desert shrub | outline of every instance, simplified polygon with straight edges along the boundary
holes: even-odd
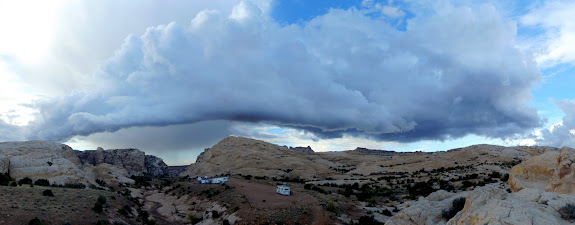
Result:
[[[326,192],[326,191],[316,186],[313,186],[312,189],[313,190],[323,194],[327,193]]]
[[[308,190],[312,190],[311,189],[313,185],[311,184],[305,184],[304,187],[304,189]]]
[[[558,210],[562,218],[568,220],[575,220],[575,205],[573,204],[567,204]]]
[[[336,207],[334,202],[329,202],[327,206],[326,210],[330,212],[336,212]]]
[[[27,177],[24,178],[18,181],[19,186],[20,185],[25,184],[32,184],[33,181],[29,178]]]
[[[489,176],[492,178],[501,178],[501,173],[497,172],[498,171],[493,171]]]
[[[80,189],[85,189],[86,187],[87,186],[81,183],[67,183],[63,186],[67,188]]]
[[[97,200],[98,203],[99,201],[102,205],[106,204],[107,200],[105,196],[100,195]]]
[[[509,174],[505,174],[501,177],[501,181],[508,181],[509,177]]]
[[[96,225],[110,225],[111,223],[107,220],[101,220],[97,221]]]
[[[47,196],[54,197],[54,195],[52,191],[48,189],[46,190],[44,190],[42,194],[44,195],[42,196]]]
[[[130,178],[134,180],[135,182],[134,186],[142,186],[146,187],[147,186],[151,186],[150,180],[151,181],[152,181],[152,177],[146,176],[133,176],[133,174]]]
[[[4,173],[0,174],[0,186],[8,186],[9,184],[12,180],[9,174],[7,173]]]
[[[191,224],[196,224],[202,221],[204,219],[200,216],[195,215],[197,214],[189,214],[188,219],[190,220]]]
[[[219,218],[220,216],[218,211],[214,210],[212,212],[212,218]]]
[[[50,186],[50,182],[46,179],[39,179],[35,181],[34,184],[34,185],[45,186]]]
[[[454,200],[453,199],[452,206],[448,209],[446,209],[442,211],[442,217],[448,220],[452,218],[460,211],[464,208],[466,198],[465,197],[461,197]]]
[[[373,215],[371,216],[370,216],[365,215],[360,217],[358,223],[362,225],[382,225],[385,223],[378,222],[380,221],[375,220]]]
[[[31,225],[46,225],[46,222],[43,220],[41,220],[36,217],[37,218],[35,218],[31,220],[30,220],[28,224]]]
[[[222,224],[225,225],[230,225],[230,223],[227,219],[225,220],[224,220]]]
[[[414,198],[420,195],[425,197],[426,196],[436,191],[432,186],[432,184],[428,184],[427,182],[416,182],[413,186],[409,186],[408,189],[409,194]]]
[[[96,202],[94,207],[93,210],[98,213],[102,213],[103,211],[103,204],[99,202]]]
[[[15,187],[17,186],[17,183],[14,181],[10,183],[10,186]]]
[[[386,209],[382,211],[382,214],[389,217],[392,216],[391,210],[390,212],[388,209]]]
[[[129,205],[126,205],[122,207],[123,208],[118,209],[118,213],[120,213],[120,214],[125,216],[128,217],[130,216],[131,208]]]
[[[107,186],[106,185],[106,182],[102,180],[98,179],[95,180],[97,184],[103,187]]]

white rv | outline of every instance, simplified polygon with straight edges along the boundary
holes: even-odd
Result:
[[[208,179],[208,176],[205,176],[205,179],[203,179],[200,177],[199,176],[197,180],[201,183],[204,184],[222,184],[227,182],[229,178],[230,177],[223,177]]]
[[[277,188],[277,193],[283,195],[287,195],[287,196],[291,195],[291,191],[290,187],[286,185],[286,183],[281,184],[283,185],[278,185]]]

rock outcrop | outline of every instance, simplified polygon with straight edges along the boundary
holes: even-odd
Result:
[[[454,218],[451,219],[446,223],[451,225],[460,224],[538,224],[554,225],[557,224],[570,224],[569,221],[561,219],[560,215],[557,210],[565,205],[566,203],[575,201],[575,197],[567,195],[560,195],[535,189],[524,189],[517,193],[512,194],[508,193],[503,189],[493,185],[482,187],[468,193],[466,197],[466,202],[463,210],[456,214]]]
[[[151,155],[146,155],[145,158],[145,164],[147,172],[149,175],[158,177],[162,176],[166,176],[168,172],[168,167],[161,158]]]
[[[32,179],[47,179],[52,183],[58,184],[73,183],[94,183],[93,179],[86,175],[82,169],[80,161],[71,148],[67,145],[42,141],[26,141],[24,142],[6,142],[0,143],[0,158],[2,158],[3,170],[9,173],[12,178],[17,179],[28,177]],[[8,170],[4,167],[8,164]]]
[[[397,214],[386,221],[385,225],[428,225],[445,224],[446,220],[442,216],[442,211],[449,208],[452,204],[453,200],[460,197],[465,196],[465,193],[452,193],[441,190],[431,194],[425,198],[421,197],[418,201],[412,203]]]
[[[284,147],[261,141],[242,137],[228,137],[200,154],[195,163],[191,165],[180,175],[193,177],[202,176],[214,176],[222,174],[237,174],[257,176],[303,178],[310,179],[315,175],[322,176],[329,174],[330,170],[323,164],[314,162],[312,158],[318,156],[314,154],[304,154],[294,151],[290,151]]]
[[[126,169],[129,175],[142,176],[142,175],[163,176],[166,172],[167,166],[161,158],[145,154],[144,152],[137,149],[121,149],[103,150],[101,147],[96,150],[76,151],[77,155],[83,164],[89,164],[95,166],[105,163],[112,165],[116,167]]]
[[[563,147],[556,161],[555,162],[556,166],[551,177],[548,181],[545,190],[551,192],[562,194],[566,194],[575,195],[575,149],[566,147]]]
[[[508,182],[511,188],[515,193],[526,188],[532,188],[560,194],[568,194],[575,195],[575,149],[565,147],[558,151],[547,151],[524,162],[519,164],[512,168]]]
[[[510,173],[508,182],[511,189],[515,192],[519,191],[526,188],[536,188],[541,190],[545,189],[546,184],[553,175],[555,169],[557,165],[557,158],[561,152],[554,150],[548,150],[542,154],[534,157],[513,167]]]
[[[9,171],[10,161],[8,157],[0,157],[0,174],[8,173]]]

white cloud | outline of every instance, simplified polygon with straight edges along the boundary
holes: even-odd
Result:
[[[531,43],[530,49],[536,53],[537,61],[543,68],[549,68],[564,63],[575,64],[575,45],[572,40],[575,40],[575,21],[572,17],[575,10],[575,2],[569,1],[547,1],[545,5],[532,11],[526,15],[522,17],[520,21],[523,26],[544,29],[544,34],[539,37],[531,37],[537,41]]]
[[[547,130],[542,130],[540,136],[536,138],[537,144],[557,147],[561,147],[565,146],[570,147],[575,147],[575,100],[563,100],[555,102],[556,106],[563,111],[564,115],[562,121],[558,123],[553,125]]]
[[[29,126],[29,138],[64,140],[75,135],[87,135],[138,126],[161,126],[192,123],[210,120],[225,120],[245,122],[260,122],[306,130],[322,138],[365,135],[380,140],[413,141],[428,139],[440,140],[461,137],[471,133],[491,137],[508,137],[540,125],[536,110],[528,106],[532,85],[540,80],[540,74],[531,58],[514,47],[515,24],[502,18],[494,7],[487,5],[474,9],[463,7],[444,7],[440,13],[410,20],[405,32],[397,30],[384,20],[367,16],[356,10],[333,10],[300,26],[294,25],[283,27],[268,18],[258,6],[246,2],[236,5],[232,11],[203,11],[190,22],[182,24],[175,22],[147,28],[145,34],[129,36],[115,55],[104,62],[93,76],[93,88],[57,98],[42,98],[34,104],[40,111],[38,119]]]

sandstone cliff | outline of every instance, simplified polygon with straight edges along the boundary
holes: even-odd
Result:
[[[76,151],[77,156],[81,160],[82,164],[89,164],[95,166],[105,163],[121,168],[125,169],[129,175],[142,176],[142,175],[161,176],[166,175],[167,166],[162,159],[155,156],[147,155],[144,152],[137,149],[116,149],[106,150],[99,148],[96,150]]]
[[[94,183],[93,179],[85,174],[81,167],[80,161],[72,149],[66,145],[42,141],[28,141],[24,142],[6,142],[0,143],[0,162],[1,170],[9,173],[12,178],[19,179],[26,177],[33,179],[47,179],[53,183],[59,184],[72,183]]]

